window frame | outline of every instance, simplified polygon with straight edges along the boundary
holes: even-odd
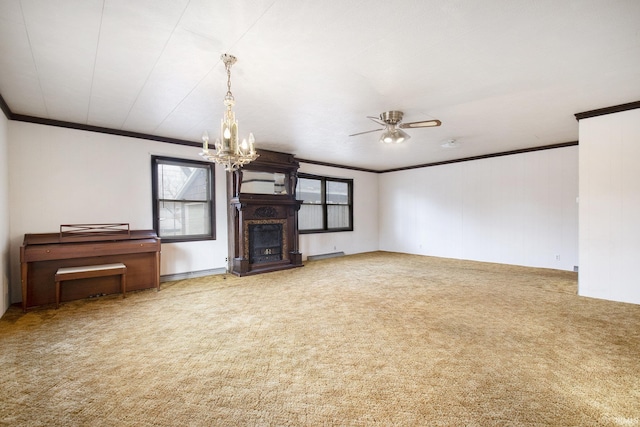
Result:
[[[301,178],[317,180],[321,181],[321,201],[320,205],[322,209],[322,229],[307,229],[303,230],[298,227],[298,234],[305,234],[328,233],[350,231],[354,230],[353,212],[354,206],[353,198],[354,190],[354,180],[349,178],[337,178],[311,174],[303,173],[298,173],[298,181],[295,190],[296,199],[298,194],[298,187]],[[338,204],[330,204],[326,202],[327,198],[327,181],[343,183],[347,184],[348,194],[348,202],[346,205]],[[348,206],[349,227],[340,227],[328,228],[328,206]],[[318,206],[318,204],[307,203],[309,205]],[[305,204],[303,199],[301,206]]]
[[[153,228],[156,233],[161,239],[162,243],[171,243],[216,240],[216,219],[215,186],[215,171],[214,164],[210,162],[166,156],[161,156],[151,155],[152,189]],[[210,211],[209,220],[210,233],[206,234],[173,236],[160,236],[160,220],[159,216],[160,208],[160,203],[164,201],[183,202],[188,202],[191,200],[163,199],[159,198],[158,167],[161,164],[174,165],[190,167],[200,167],[207,170],[208,182],[208,202]],[[195,202],[202,202],[202,200],[192,200]]]

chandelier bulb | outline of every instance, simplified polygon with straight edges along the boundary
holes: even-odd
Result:
[[[203,152],[208,153],[208,147],[209,137],[207,132],[205,131],[202,136],[203,144]]]

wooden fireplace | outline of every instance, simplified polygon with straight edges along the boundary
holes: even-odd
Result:
[[[229,217],[229,270],[234,274],[241,276],[263,273],[302,266],[302,256],[298,249],[298,238],[297,217],[301,202],[295,199],[298,164],[293,155],[258,149],[259,158],[253,162],[228,175]]]

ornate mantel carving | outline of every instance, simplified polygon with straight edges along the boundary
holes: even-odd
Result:
[[[254,214],[256,217],[269,218],[275,218],[277,215],[277,210],[271,206],[260,206],[255,209]]]

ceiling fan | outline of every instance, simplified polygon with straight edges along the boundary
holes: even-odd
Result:
[[[384,130],[380,137],[380,142],[387,143],[400,143],[409,139],[411,135],[409,135],[401,129],[411,128],[434,127],[442,125],[440,120],[431,120],[405,123],[401,123],[403,116],[403,112],[399,111],[388,111],[380,114],[379,118],[368,116],[366,117],[383,127],[383,128],[352,134],[348,136],[354,136]]]

